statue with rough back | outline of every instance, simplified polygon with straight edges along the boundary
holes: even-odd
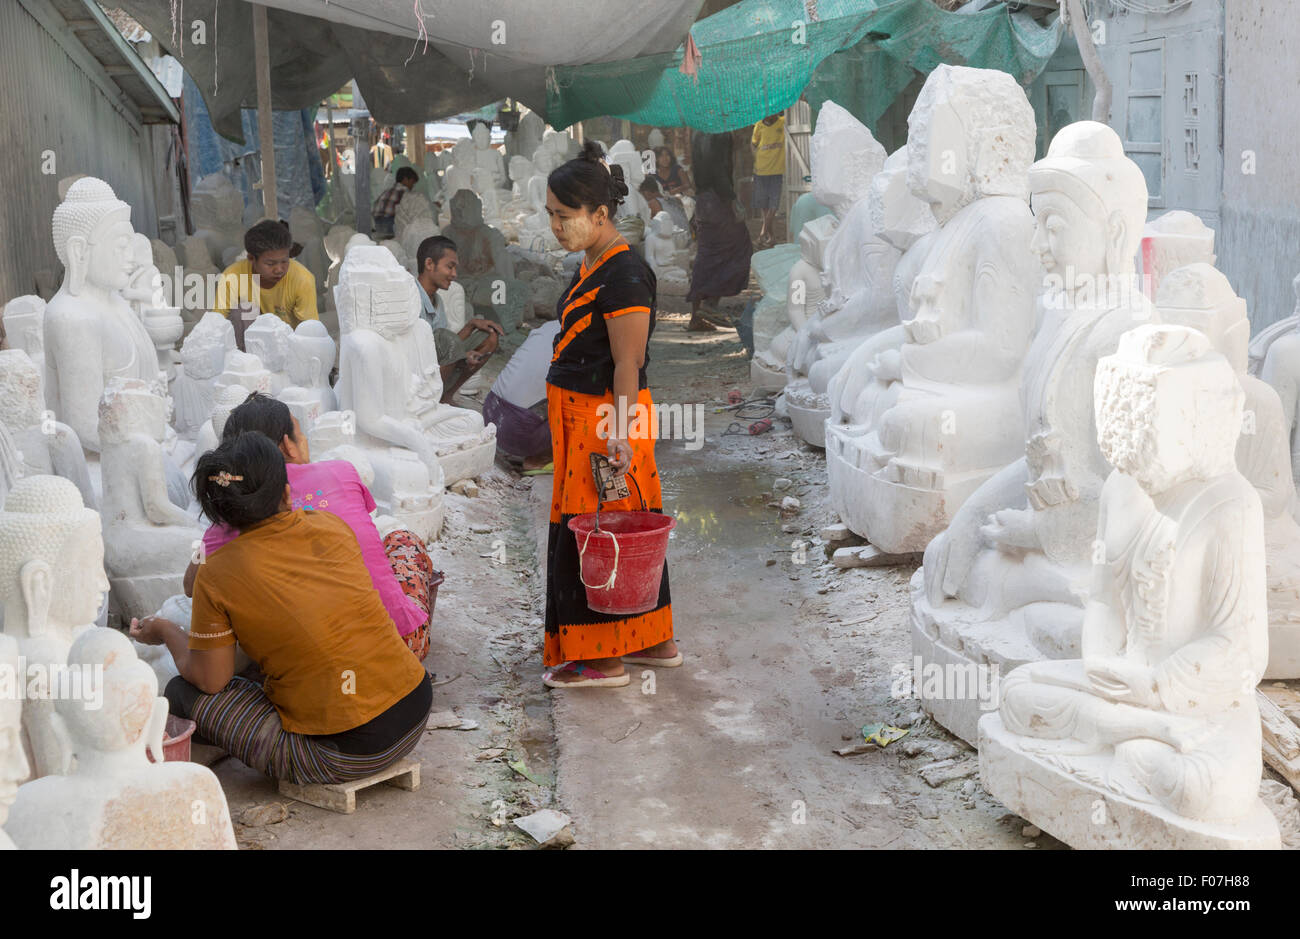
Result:
[[[55,706],[77,753],[77,766],[70,775],[43,777],[20,787],[6,827],[17,848],[29,850],[166,849],[236,849],[234,833],[226,798],[215,775],[208,768],[191,762],[163,762],[162,745],[169,705],[159,692],[154,671],[137,657],[128,638],[116,630],[95,627],[82,635],[69,650],[69,665],[88,675],[98,675],[96,686],[100,706],[91,708],[82,700],[60,698]]]
[[[1007,667],[1041,658],[1077,657],[1099,497],[1110,467],[1098,446],[1093,421],[1091,377],[1100,358],[1113,352],[1123,332],[1155,319],[1155,311],[1136,282],[1134,259],[1146,214],[1147,194],[1143,172],[1125,154],[1119,136],[1106,125],[1088,121],[1067,125],[1051,143],[1047,156],[1029,171],[1036,228],[1032,246],[1048,270],[1039,302],[1039,325],[1024,366],[1020,436],[1024,455],[987,480],[963,505],[948,528],[926,547],[923,569],[913,578],[913,650],[924,662],[987,656]],[[922,698],[942,725],[970,741],[979,712],[971,701],[932,701]]]
[[[152,615],[167,597],[183,592],[183,575],[196,541],[204,534],[196,518],[169,501],[164,474],[162,444],[166,427],[166,401],[139,380],[115,379],[106,387],[100,407],[99,428],[103,444],[102,467],[104,486],[103,512],[107,570],[113,589],[113,609],[125,619]]]
[[[47,676],[65,664],[73,641],[96,621],[109,586],[103,567],[104,546],[99,513],[85,507],[74,484],[53,475],[22,478],[9,492],[0,513],[0,597],[4,610],[4,633],[17,641],[20,655],[29,668],[44,669]],[[66,775],[71,769],[74,748],[56,719],[52,698],[35,698],[26,702],[21,710],[24,745],[33,776]]]
[[[1034,149],[1034,117],[1022,88],[1005,72],[942,65],[930,74],[909,117],[908,180],[912,193],[928,202],[940,227],[933,235],[909,291],[911,317],[902,324],[902,343],[895,356],[882,355],[875,361],[897,371],[899,386],[875,426],[856,440],[857,486],[846,493],[864,536],[886,554],[919,552],[942,529],[968,496],[1022,450],[1019,380],[1034,321],[1033,296],[1041,281],[1041,269],[1030,247],[1034,221],[1028,202],[1028,172]]]
[[[1021,665],[1003,680],[1001,706],[978,724],[981,774],[985,788],[1012,810],[1076,848],[1278,848],[1278,825],[1258,796],[1261,771],[1261,725],[1255,690],[1268,656],[1263,522],[1259,495],[1234,465],[1244,400],[1236,372],[1201,333],[1185,327],[1149,324],[1124,334],[1115,353],[1100,360],[1095,377],[1095,416],[1099,447],[1113,468],[1102,489],[1096,526],[1096,555],[1082,628],[1081,657]]]
[[[144,325],[121,294],[133,269],[130,206],[118,200],[106,182],[85,176],[72,184],[53,216],[53,238],[56,251],[66,271],[62,286],[46,308],[44,322],[45,355],[50,381],[45,393],[48,407],[76,433],[84,449],[99,453],[98,402],[109,379],[119,377],[156,383],[159,372],[155,347]]]

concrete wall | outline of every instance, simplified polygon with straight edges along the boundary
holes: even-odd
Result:
[[[88,71],[96,65],[87,52],[75,59],[49,28],[59,30],[63,43],[77,44],[71,29],[58,29],[61,18],[42,0],[4,0],[0,5],[0,115],[9,144],[5,159],[0,161],[0,299],[0,304],[20,295],[36,292],[35,272],[39,270],[61,271],[51,240],[51,217],[58,200],[58,180],[77,173],[98,176],[111,184],[120,198],[132,206],[132,222],[138,231],[153,236],[157,234],[155,195],[154,153],[149,128],[141,123],[139,113],[125,96],[110,97],[109,90],[117,88],[103,74],[97,82]],[[44,22],[37,20],[26,4],[41,12]],[[47,174],[48,154],[52,154],[54,172]]]
[[[1300,268],[1300,162],[1296,159],[1297,134],[1300,129],[1300,58],[1295,54],[1300,32],[1295,0],[1240,0],[1228,4],[1225,27],[1225,76],[1223,144],[1224,155],[1222,224],[1218,241],[1219,266],[1247,302],[1255,331],[1291,313],[1296,302],[1290,283]]]

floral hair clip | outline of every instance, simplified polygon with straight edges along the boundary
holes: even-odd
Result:
[[[244,477],[241,475],[233,475],[228,472],[223,470],[216,474],[208,477],[209,481],[213,481],[224,487],[228,487],[232,481],[243,481]]]

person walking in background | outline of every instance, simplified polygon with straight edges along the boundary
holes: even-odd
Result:
[[[754,153],[754,179],[753,206],[762,212],[762,226],[758,240],[758,248],[768,248],[774,244],[775,215],[779,204],[785,167],[785,125],[783,115],[776,114],[767,116],[754,125],[751,141]]]
[[[419,178],[418,173],[410,167],[401,167],[396,172],[394,185],[383,191],[376,199],[372,209],[374,228],[376,235],[392,236],[394,234],[395,212],[402,199],[416,184]]]
[[[687,329],[691,331],[714,331],[718,326],[699,312],[702,301],[716,317],[718,299],[738,294],[748,285],[753,248],[748,230],[737,208],[732,172],[733,147],[731,135],[695,133],[692,142],[692,163],[697,195],[694,223],[698,246],[686,299],[691,303],[692,314]]]

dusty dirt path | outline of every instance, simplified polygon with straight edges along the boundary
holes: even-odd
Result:
[[[841,571],[830,565],[816,535],[834,517],[826,504],[824,456],[796,441],[782,420],[765,436],[721,436],[732,416],[712,413],[733,386],[749,393],[747,360],[734,332],[691,334],[683,331],[684,317],[662,316],[652,345],[651,383],[657,402],[706,403],[706,443],[692,452],[681,440],[658,444],[666,510],[678,518],[669,554],[677,636],[687,661],[680,670],[633,669],[633,684],[618,690],[583,689],[552,693],[558,756],[558,803],[573,817],[579,847],[756,848],[1055,847],[1050,836],[1022,836],[1024,822],[982,793],[973,774],[930,787],[917,770],[944,759],[973,760],[974,752],[923,717],[914,699],[890,697],[895,666],[908,667],[907,584],[913,568]],[[843,758],[832,751],[860,740],[861,725],[880,722],[910,727],[909,735],[886,749]],[[547,493],[540,480],[533,499],[535,535],[543,540]],[[786,518],[768,504],[789,494],[801,500],[801,510]],[[790,488],[774,490],[776,478],[790,479]],[[805,542],[803,556],[791,544]]]

